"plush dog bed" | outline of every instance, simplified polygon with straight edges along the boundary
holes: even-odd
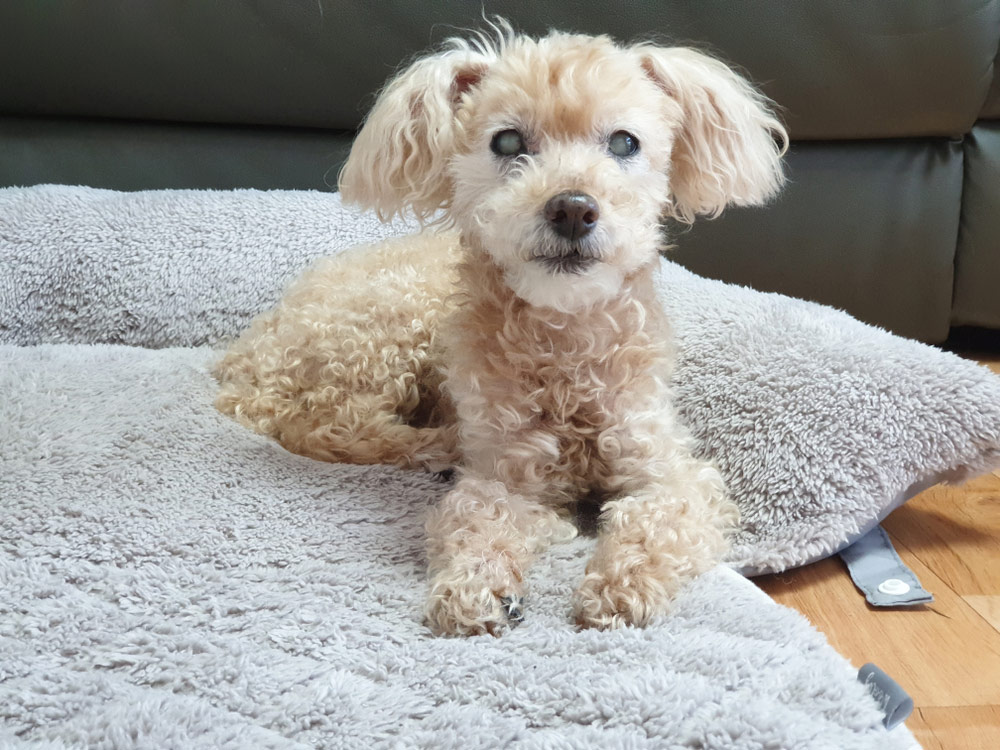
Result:
[[[221,343],[279,296],[281,287],[311,259],[357,242],[405,230],[344,209],[336,196],[306,193],[115,193],[76,188],[0,190],[0,445],[0,635],[0,739],[30,747],[468,747],[715,747],[892,748],[913,746],[906,730],[884,731],[879,712],[848,666],[799,615],[776,605],[731,570],[718,569],[685,589],[673,614],[645,630],[577,632],[569,618],[569,599],[594,540],[584,537],[549,550],[532,570],[526,623],[502,638],[434,639],[418,621],[424,587],[422,513],[446,488],[429,476],[387,468],[322,464],[292,455],[214,412],[209,369]],[[998,460],[998,380],[974,365],[869,328],[826,308],[705,281],[665,262],[660,282],[679,337],[678,399],[686,418],[724,470],[747,520],[735,547],[734,566],[784,568],[834,551],[921,484],[984,469]]]
[[[833,554],[864,534],[907,498],[939,481],[957,481],[1000,465],[1000,378],[974,363],[863,324],[845,314],[824,306],[702,279],[669,262],[662,263],[659,281],[661,297],[676,331],[679,355],[674,382],[679,409],[707,452],[718,462],[744,519],[730,561],[748,574],[780,571]],[[125,194],[108,191],[52,186],[0,191],[3,273],[0,277],[0,343],[113,343],[144,347],[218,345],[247,326],[255,314],[275,304],[284,286],[314,259],[355,244],[414,230],[405,223],[383,225],[371,215],[343,206],[337,195],[299,192],[223,192],[169,191]]]

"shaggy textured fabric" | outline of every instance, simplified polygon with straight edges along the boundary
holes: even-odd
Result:
[[[339,195],[301,191],[157,191],[130,193],[64,186],[0,189],[0,343],[112,343],[155,348],[209,344],[239,333],[257,313],[277,301],[284,286],[313,259],[350,246],[412,231],[414,225],[381,223],[373,216],[341,206]]]
[[[560,748],[776,748],[889,750],[914,746],[909,732],[882,730],[877,712],[850,668],[798,614],[777,605],[729,569],[716,569],[685,590],[673,614],[645,630],[577,631],[570,621],[569,602],[594,541],[585,537],[550,549],[531,572],[526,623],[501,638],[433,639],[419,621],[424,590],[422,517],[427,506],[447,488],[427,475],[388,468],[323,464],[293,455],[213,411],[212,350],[59,345],[22,348],[0,346],[0,711],[0,746],[32,748],[423,748],[441,750],[481,747]]]
[[[745,519],[730,561],[748,574],[781,570],[830,555],[867,531],[912,494],[940,480],[956,480],[1000,464],[1000,380],[984,368],[919,343],[900,339],[826,307],[705,280],[665,261],[661,279],[662,298],[677,331],[680,359],[675,377],[678,406],[706,449],[719,463]],[[315,193],[174,191],[126,193],[71,187],[46,186],[0,192],[0,343],[117,343],[148,347],[187,346],[219,342],[246,327],[253,315],[276,302],[283,287],[311,260],[358,243],[413,230],[408,224],[382,225],[371,215],[343,207],[337,195]]]
[[[864,324],[839,311],[821,305],[703,279],[673,264],[664,263],[657,283],[680,345],[674,393],[683,418],[700,441],[702,452],[715,458],[741,511],[741,525],[730,558],[747,575],[783,570],[827,557],[865,534],[907,499],[937,482],[958,482],[1000,465],[1000,378],[979,364]]]

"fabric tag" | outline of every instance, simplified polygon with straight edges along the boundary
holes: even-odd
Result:
[[[901,723],[912,713],[914,705],[912,699],[897,683],[875,664],[867,663],[858,672],[858,681],[864,684],[883,712],[884,716],[882,724],[890,731]]]
[[[933,602],[933,595],[924,589],[917,578],[898,556],[888,536],[881,526],[876,526],[873,530],[839,553],[846,565],[854,583],[864,594],[869,603],[877,607],[912,606]]]

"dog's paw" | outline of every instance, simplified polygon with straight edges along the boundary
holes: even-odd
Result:
[[[668,613],[671,597],[657,585],[636,585],[635,581],[615,579],[596,573],[589,573],[574,596],[573,612],[577,625],[584,628],[613,629],[631,625],[644,628],[653,618]]]
[[[488,634],[497,636],[521,623],[524,618],[524,606],[523,587],[514,575],[455,575],[455,570],[447,570],[437,575],[432,581],[425,611],[426,623],[436,635],[469,635]]]
[[[673,597],[680,586],[680,578],[659,560],[655,565],[642,552],[622,550],[618,555],[596,557],[589,565],[584,579],[574,596],[573,611],[576,623],[587,628],[612,629],[631,625],[641,627],[648,625],[653,619],[669,612]]]

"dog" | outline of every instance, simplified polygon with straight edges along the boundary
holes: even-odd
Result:
[[[293,285],[275,309],[259,317],[219,363],[217,408],[294,451],[321,460],[457,471],[454,485],[431,512],[426,526],[430,583],[425,620],[436,634],[499,634],[523,619],[525,576],[532,559],[549,544],[573,538],[573,504],[590,497],[601,503],[596,550],[572,599],[572,615],[581,627],[644,626],[666,612],[681,585],[722,561],[738,515],[715,465],[695,456],[695,444],[671,407],[671,330],[654,293],[653,272],[664,244],[664,222],[718,216],[727,205],[762,205],[781,187],[787,135],[767,99],[728,66],[694,49],[553,32],[539,39],[517,34],[501,21],[491,33],[450,40],[441,51],[418,59],[385,86],[358,135],[338,181],[344,199],[374,209],[383,220],[409,212],[428,226],[421,233],[321,260]]]

